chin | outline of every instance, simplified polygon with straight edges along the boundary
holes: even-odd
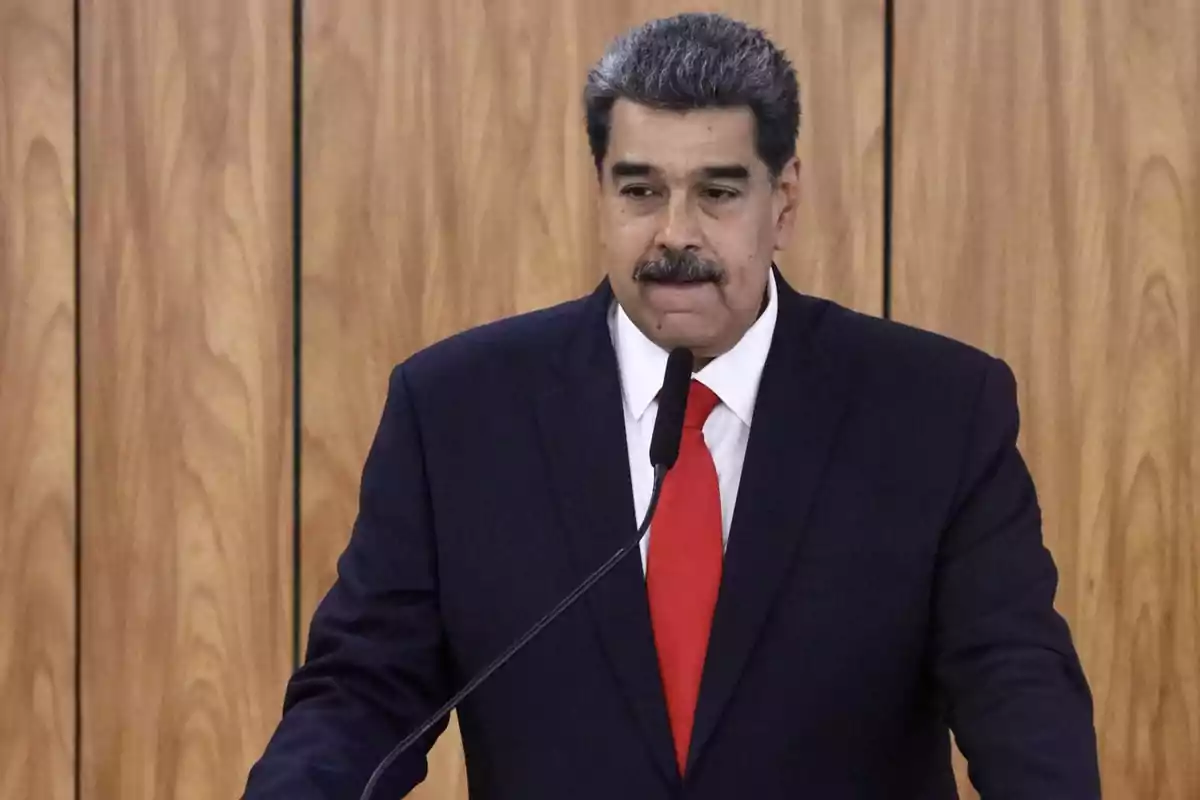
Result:
[[[655,333],[655,338],[660,346],[668,350],[678,347],[685,347],[691,350],[697,357],[710,357],[717,348],[719,336],[707,326],[696,326],[684,324],[677,324],[670,321],[660,321]]]

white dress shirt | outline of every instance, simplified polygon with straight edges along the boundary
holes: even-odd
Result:
[[[694,377],[714,392],[721,401],[706,421],[702,432],[716,466],[721,501],[723,545],[727,545],[759,383],[774,331],[778,310],[776,280],[772,271],[768,281],[768,306],[733,348],[705,365]],[[614,302],[609,317],[609,325],[618,363],[623,399],[625,426],[636,519],[640,523],[647,509],[653,487],[653,469],[649,460],[649,445],[657,414],[657,395],[663,380],[668,352],[652,342],[633,323],[619,304]],[[650,532],[640,542],[642,564],[645,571]]]

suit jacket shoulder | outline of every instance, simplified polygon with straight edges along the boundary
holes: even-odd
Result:
[[[995,366],[996,358],[980,348],[948,336],[895,321],[875,317],[825,301],[812,301],[827,306],[824,339],[839,358],[845,358],[867,385],[881,391],[903,396],[910,394],[961,397],[963,391],[969,394],[978,388],[985,373]]]
[[[420,349],[397,366],[405,371],[409,383],[419,394],[445,398],[465,392],[476,394],[485,389],[528,387],[539,380],[565,338],[574,335],[587,306],[600,300],[594,294],[471,327]]]
[[[931,331],[857,312],[829,301],[796,295],[793,304],[806,310],[794,315],[815,320],[806,326],[789,329],[797,347],[806,347],[822,368],[816,372],[844,384],[847,410],[843,424],[842,451],[865,454],[856,476],[878,475],[872,490],[903,493],[918,498],[947,524],[966,494],[998,455],[1015,450],[1020,427],[1016,381],[1008,365],[980,348]],[[795,390],[808,391],[802,384]]]

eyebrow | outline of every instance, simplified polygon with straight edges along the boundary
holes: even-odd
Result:
[[[699,172],[704,178],[712,180],[727,180],[744,181],[749,180],[750,174],[749,170],[746,166],[737,164],[715,165],[702,168]],[[611,171],[613,178],[646,177],[656,172],[649,164],[636,162],[619,161],[613,164]]]
[[[750,175],[749,171],[745,166],[739,165],[720,165],[703,168],[702,174],[709,179],[724,180],[737,180],[744,181],[749,179]]]
[[[631,177],[644,177],[648,176],[652,173],[652,169],[648,164],[619,161],[613,164],[611,171],[614,178]]]

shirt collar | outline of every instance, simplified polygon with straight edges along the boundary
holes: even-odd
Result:
[[[748,427],[751,422],[760,380],[772,339],[778,312],[778,299],[774,271],[770,270],[768,278],[768,303],[766,309],[733,348],[706,364],[694,377],[714,392],[722,402]],[[614,309],[610,317],[610,329],[617,358],[624,401],[633,416],[639,421],[655,398],[662,384],[668,353],[643,334],[631,320],[619,303],[614,303]]]

